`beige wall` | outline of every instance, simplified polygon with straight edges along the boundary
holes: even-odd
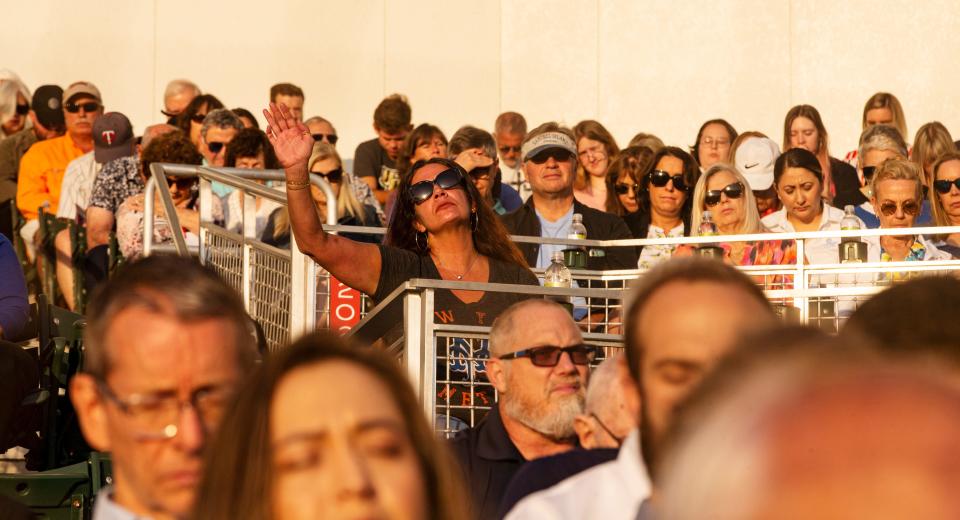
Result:
[[[4,9],[5,27],[0,33],[0,67],[16,70],[31,88],[44,83],[66,84],[81,78],[100,86],[108,109],[127,113],[138,129],[160,120],[163,85],[174,77],[189,77],[228,104],[260,112],[272,82],[291,81],[307,92],[306,112],[331,118],[342,138],[340,150],[350,157],[357,143],[371,137],[372,109],[383,96],[399,90],[410,97],[416,121],[437,123],[449,135],[464,123],[490,128],[500,110],[520,110],[532,126],[553,118],[572,125],[583,118],[599,118],[623,144],[638,130],[656,133],[670,144],[691,145],[701,121],[724,116],[740,130],[759,129],[779,141],[783,115],[795,103],[809,103],[819,108],[830,133],[835,156],[855,147],[863,102],[876,90],[893,91],[903,102],[911,135],[923,123],[937,118],[960,135],[960,114],[956,109],[959,72],[949,68],[960,53],[960,17],[953,16],[955,0],[928,0],[919,5],[890,0],[405,0],[294,0],[264,1],[110,0],[83,3],[49,0],[13,3]]]

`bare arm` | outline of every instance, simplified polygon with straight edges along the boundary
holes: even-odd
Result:
[[[309,180],[307,162],[312,150],[313,140],[307,128],[291,116],[286,106],[270,103],[270,110],[263,110],[269,125],[267,134],[286,173],[288,206],[292,230],[298,249],[311,258],[342,282],[367,294],[373,294],[377,289],[381,268],[381,257],[377,246],[358,242],[327,233],[323,229],[307,184]]]
[[[94,206],[89,206],[86,211],[87,248],[91,249],[100,245],[105,245],[109,243],[109,236],[114,224],[114,214],[110,211],[106,209]]]

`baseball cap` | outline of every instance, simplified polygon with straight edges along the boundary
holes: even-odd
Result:
[[[63,104],[68,104],[76,95],[84,94],[94,98],[99,102],[102,102],[100,91],[92,83],[84,81],[79,81],[70,85],[63,95]]]
[[[773,184],[775,163],[780,154],[779,146],[771,139],[764,137],[753,137],[744,141],[738,148],[735,155],[735,167],[746,179],[752,191],[765,191]]]
[[[49,129],[62,129],[65,123],[62,108],[61,100],[63,96],[63,91],[58,85],[42,85],[35,90],[31,102],[31,108],[34,112],[40,124]]]
[[[134,155],[134,137],[131,123],[125,115],[117,112],[109,112],[97,118],[93,125],[94,155],[95,161],[102,164],[118,158]]]
[[[540,134],[532,138],[522,145],[521,152],[522,161],[525,161],[545,150],[553,148],[559,148],[569,151],[575,158],[577,154],[576,145],[571,137],[561,132],[556,132],[553,131]]]

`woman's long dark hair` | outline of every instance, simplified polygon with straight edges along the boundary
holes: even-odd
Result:
[[[639,185],[650,168],[649,163],[655,154],[653,150],[645,146],[630,146],[620,151],[615,160],[611,162],[606,178],[607,192],[606,211],[622,217],[629,213],[622,204],[616,192],[616,183],[622,173],[626,173],[629,178]],[[639,201],[641,193],[637,192],[635,196]]]
[[[236,518],[265,519],[273,517],[272,488],[274,481],[269,425],[271,404],[276,390],[285,377],[296,369],[328,362],[342,361],[354,364],[369,372],[385,385],[405,421],[405,433],[409,438],[424,478],[424,491],[430,519],[465,518],[464,505],[465,499],[460,476],[445,446],[438,441],[433,430],[423,416],[423,412],[411,387],[396,361],[371,348],[348,344],[342,339],[329,333],[315,333],[303,337],[289,347],[267,358],[250,379],[246,381],[226,412],[217,434],[208,445],[204,476],[198,490],[193,519],[232,519]]]
[[[183,131],[189,137],[190,133],[192,117],[198,113],[202,107],[206,106],[208,113],[213,110],[225,107],[222,102],[212,94],[202,94],[193,98],[181,114],[176,118],[175,125]]]
[[[693,202],[693,190],[701,174],[699,166],[693,156],[682,149],[677,147],[668,146],[661,149],[653,156],[640,183],[641,192],[637,194],[640,210],[648,213],[651,211],[649,199],[650,194],[649,185],[649,174],[654,170],[661,159],[668,156],[681,160],[683,164],[683,178],[688,189],[686,199],[681,214],[687,218],[691,213]]]
[[[470,180],[469,175],[461,166],[452,160],[441,158],[436,158],[425,161],[418,161],[402,176],[397,191],[397,198],[386,234],[384,244],[424,254],[429,250],[426,237],[417,238],[415,206],[408,193],[414,174],[423,167],[430,164],[440,164],[459,171],[464,179],[463,186],[469,203],[476,207],[475,222],[467,223],[473,230],[474,246],[479,253],[487,257],[529,268],[521,252],[511,240],[506,230],[489,205],[484,202],[479,192]]]

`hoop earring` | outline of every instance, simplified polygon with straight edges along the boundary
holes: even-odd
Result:
[[[415,242],[419,250],[424,252],[428,251],[427,244],[427,238],[425,233],[415,232]],[[422,233],[424,235],[423,244],[420,243],[420,237]]]
[[[478,213],[475,211],[471,213],[471,218],[472,230],[475,234],[478,230],[479,224],[479,217]]]

